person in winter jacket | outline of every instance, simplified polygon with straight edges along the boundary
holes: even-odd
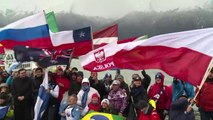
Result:
[[[179,99],[176,99],[178,100],[172,102],[171,105],[169,115],[169,120],[195,120],[195,116],[189,101],[190,99],[189,100],[187,96],[185,93],[181,95],[179,95]]]
[[[59,102],[62,100],[63,96],[64,93],[69,90],[70,86],[70,82],[64,75],[64,74],[63,70],[61,66],[59,66],[56,70],[56,74],[53,74],[53,78],[56,82],[56,83],[59,87],[59,93],[58,98]]]
[[[104,86],[104,90],[105,88],[106,93],[103,97],[103,98],[107,98],[108,95],[110,91],[110,87],[113,81],[112,79],[112,75],[110,73],[106,73],[102,81],[101,80],[101,84],[105,85]]]
[[[98,79],[98,73],[94,72],[91,72],[91,74],[89,78],[90,86],[94,88],[99,92],[101,100],[102,98],[103,100],[104,96],[107,96],[108,95],[106,90],[103,88],[105,87],[103,83],[99,80]]]
[[[208,120],[213,119],[213,92],[212,93],[213,89],[213,67],[209,73],[207,78],[198,95],[196,99],[196,103],[199,108],[199,109],[201,120]]]
[[[100,97],[96,94],[93,94],[92,97],[92,99],[88,106],[89,110],[88,111],[92,110],[95,111],[99,111],[101,105],[100,101]]]
[[[81,86],[83,78],[84,78],[84,75],[82,71],[79,71],[75,73],[76,72],[74,72],[71,74],[75,76],[76,74],[76,79],[72,79],[70,83],[70,87],[71,86],[69,90],[69,95],[76,94],[77,95],[79,91],[80,91],[82,86]]]
[[[102,112],[112,114],[112,111],[109,100],[107,99],[103,99],[101,102],[101,106],[99,110],[99,112]]]
[[[190,83],[183,81],[179,80],[181,79],[174,78],[173,80],[172,87],[172,101],[174,101],[178,99],[180,95],[185,94],[191,99],[195,96],[195,93],[194,88]]]
[[[155,84],[153,84],[150,88],[148,92],[149,99],[153,99],[156,103],[157,109],[156,109],[158,113],[160,116],[161,120],[164,120],[166,115],[167,113],[168,115],[168,111],[170,107],[171,99],[172,101],[172,96],[169,91],[169,88],[166,86],[164,86],[164,75],[160,72],[158,72],[155,76]]]
[[[69,104],[65,110],[64,116],[66,116],[66,120],[80,120],[81,116],[81,112],[79,106],[75,103],[77,103],[77,99],[78,99],[76,95],[74,94],[70,96],[69,99]]]
[[[13,98],[14,98],[14,114],[15,120],[30,120],[31,118],[31,113],[32,97],[32,80],[28,77],[26,75],[26,70],[24,69],[20,69],[18,72],[18,77],[14,78],[14,79],[11,86]]]
[[[140,102],[138,101],[145,100],[143,101],[148,101],[148,95],[146,90],[142,84],[142,79],[141,77],[137,77],[133,79],[133,84],[131,88],[130,89],[130,95],[131,99],[129,100],[131,100],[130,105],[131,103],[129,112],[128,117],[128,119],[133,119],[131,120],[137,119],[138,116],[140,112],[141,111],[134,106]]]
[[[117,114],[118,115],[123,116],[123,113],[127,105],[127,95],[125,90],[120,88],[120,81],[116,80],[114,80],[112,84],[112,88],[108,96],[108,98],[112,107],[113,113],[113,114]]]
[[[140,108],[140,113],[138,119],[139,120],[161,120],[158,114],[151,104],[147,103],[147,101],[142,100],[138,102],[137,107],[139,110]]]
[[[88,105],[92,100],[92,95],[95,94],[97,94],[100,98],[100,96],[97,90],[91,87],[90,88],[90,84],[88,78],[84,78],[82,81],[82,87],[77,96],[78,98],[77,104],[81,106],[83,109],[87,106],[88,106]]]
[[[53,74],[50,72],[48,72],[48,86],[49,86],[47,90],[45,91],[50,95],[48,105],[42,117],[43,120],[58,120],[60,116],[59,116],[58,112],[59,108],[59,101],[57,100],[59,93],[59,86],[58,86],[53,78]]]
[[[32,80],[33,85],[32,85],[33,99],[33,103],[35,104],[38,94],[39,89],[41,84],[43,81],[43,72],[42,68],[36,68],[35,71],[35,75],[33,79]]]

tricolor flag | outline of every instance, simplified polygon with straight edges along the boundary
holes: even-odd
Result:
[[[38,95],[34,109],[34,120],[41,120],[41,118],[47,107],[48,106],[50,94],[49,95],[46,91],[48,88],[48,71],[46,68],[45,73],[44,79],[41,85],[40,86]]]
[[[94,32],[93,35],[93,45],[95,49],[97,48],[113,42],[117,42],[118,40],[118,25],[116,24],[114,25],[113,25],[109,27],[103,29],[99,31]]]
[[[8,25],[0,29],[0,42],[5,48],[12,49],[16,46],[18,45],[29,46],[39,48],[51,48],[52,46],[51,39],[50,41],[49,29],[43,12],[40,12],[40,13],[24,18]]]
[[[9,106],[0,106],[0,119],[3,119],[6,115],[9,109]]]
[[[85,28],[69,31],[65,31],[54,33],[51,32],[50,34],[52,43],[54,47],[56,50],[73,49],[74,51],[73,56],[78,56],[83,55],[87,53],[92,50],[92,42],[91,31],[91,27],[85,27]]]
[[[125,120],[125,118],[121,116],[111,114],[99,112],[91,111],[83,117],[82,120]]]
[[[118,68],[135,70],[148,69],[160,69],[164,71],[170,75],[188,82],[194,85],[199,85],[202,79],[212,60],[213,54],[213,28],[208,28],[204,29],[200,29],[196,30],[173,33],[156,36],[150,38],[146,40],[126,43],[122,44],[117,44],[110,46],[106,46],[97,50],[91,52],[84,56],[80,56],[81,64],[85,69],[91,71],[102,71],[107,69],[111,67],[111,63],[112,65]]]

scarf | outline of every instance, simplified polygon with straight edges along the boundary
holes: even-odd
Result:
[[[84,91],[81,102],[82,107],[85,108],[87,100],[88,94],[90,90],[90,86],[85,86],[87,87],[83,87],[82,90]]]

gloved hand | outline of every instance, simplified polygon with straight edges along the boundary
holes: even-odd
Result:
[[[146,75],[146,74],[145,70],[143,70],[141,71],[142,75]]]

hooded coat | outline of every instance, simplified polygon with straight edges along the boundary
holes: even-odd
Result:
[[[167,108],[167,111],[170,107],[171,102],[172,98],[172,95],[169,93],[171,93],[169,88],[166,86],[164,86],[164,76],[163,74],[159,72],[160,73],[158,73],[155,75],[159,74],[161,77],[161,83],[156,83],[151,86],[148,92],[148,95],[149,99],[154,99],[152,100],[156,101],[157,107],[157,109],[166,110]],[[160,96],[158,99],[157,96]]]

